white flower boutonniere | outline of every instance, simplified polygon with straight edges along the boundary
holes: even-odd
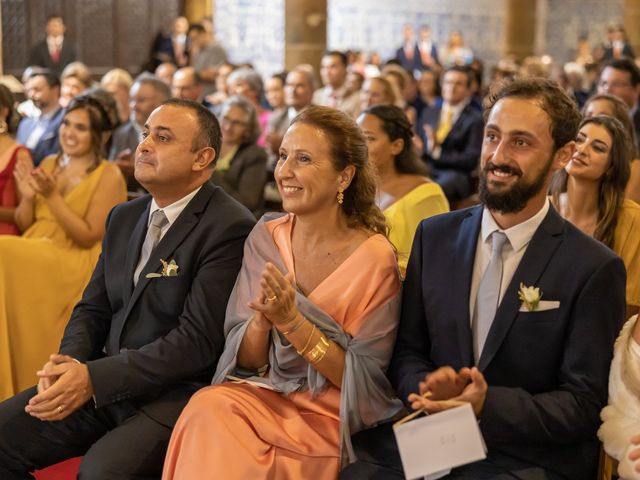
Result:
[[[173,259],[169,262],[161,259],[161,262],[163,266],[161,273],[147,273],[146,278],[170,277],[178,275],[178,271],[179,267]]]
[[[520,287],[518,294],[519,299],[522,301],[522,306],[529,311],[533,311],[537,309],[541,299],[542,295],[539,288],[533,287],[526,287],[521,282]]]

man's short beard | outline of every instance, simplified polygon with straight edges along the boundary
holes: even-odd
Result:
[[[553,161],[553,154],[546,163],[544,168],[534,180],[529,183],[522,180],[522,176],[519,177],[511,188],[500,192],[491,192],[488,187],[487,172],[496,166],[489,161],[481,171],[479,186],[479,197],[482,203],[490,210],[499,212],[503,214],[517,213],[523,210],[530,199],[539,193],[544,186]]]

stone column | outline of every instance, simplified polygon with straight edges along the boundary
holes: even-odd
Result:
[[[319,72],[320,61],[323,53],[326,49],[327,35],[327,0],[285,0],[285,69],[289,70],[301,63],[309,63]]]
[[[505,56],[510,55],[514,56],[519,60],[534,54],[535,50],[536,14],[536,0],[506,0],[505,3],[506,10],[505,14],[504,35],[504,46],[503,51]]]
[[[624,10],[624,25],[630,44],[633,49],[636,56],[640,56],[640,0],[624,0],[623,8]]]

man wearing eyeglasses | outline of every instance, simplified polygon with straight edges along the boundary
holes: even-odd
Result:
[[[640,110],[639,106],[640,88],[640,71],[630,58],[613,59],[607,63],[600,76],[598,84],[598,93],[608,93],[616,96],[625,102],[629,107],[629,113],[634,124],[636,135],[636,140],[640,143]]]

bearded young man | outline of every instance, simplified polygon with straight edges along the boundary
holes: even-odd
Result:
[[[599,448],[596,436],[600,410],[607,402],[607,379],[614,340],[625,318],[625,271],[622,262],[612,252],[562,219],[549,203],[546,193],[553,174],[565,166],[571,156],[580,116],[571,99],[556,84],[542,79],[521,79],[505,85],[489,95],[481,159],[480,195],[484,205],[424,220],[418,228],[404,283],[400,328],[389,375],[401,398],[414,409],[425,408],[430,414],[449,407],[442,400],[470,402],[489,450],[485,460],[453,469],[446,479],[569,479],[594,478]],[[391,427],[387,424],[353,438],[360,461],[343,471],[341,478],[404,478]],[[539,289],[536,298],[524,297],[529,287]],[[429,390],[430,399],[420,397]]]

